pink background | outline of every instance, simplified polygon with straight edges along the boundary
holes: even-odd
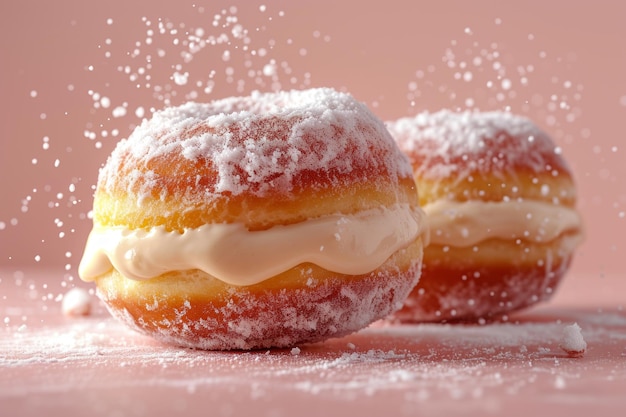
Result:
[[[272,82],[284,89],[329,86],[348,91],[367,104],[385,121],[427,110],[473,106],[485,110],[510,108],[513,112],[528,115],[553,136],[574,170],[579,187],[579,206],[586,222],[587,240],[578,252],[570,280],[588,280],[591,285],[603,277],[625,272],[623,254],[626,232],[626,172],[623,121],[626,116],[626,2],[606,0],[583,2],[534,0],[521,2],[471,1],[328,1],[205,2],[127,1],[90,2],[65,0],[53,2],[39,1],[1,2],[0,7],[1,100],[0,123],[1,146],[0,159],[0,268],[38,266],[61,269],[74,276],[91,223],[87,216],[98,170],[120,137],[126,137],[139,120],[134,109],[162,108],[164,101],[153,88],[162,85],[174,104],[183,103],[195,89],[199,101],[272,88],[271,60],[279,68]],[[223,11],[236,18],[250,33],[247,53],[241,40],[204,48],[187,64],[181,55],[186,30],[206,36],[232,33],[233,23],[228,28],[212,27],[213,17]],[[207,96],[194,82],[206,82],[214,69],[215,88]],[[170,79],[175,72],[190,73],[186,84],[180,86]],[[113,109],[128,103],[125,117],[113,117]],[[158,34],[158,20],[172,23],[166,34]],[[152,55],[152,68],[147,68],[146,56]],[[230,50],[230,59],[225,61],[223,51]]]

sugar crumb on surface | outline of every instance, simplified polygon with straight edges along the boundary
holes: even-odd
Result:
[[[85,289],[78,287],[74,287],[65,293],[62,300],[62,313],[66,316],[88,316],[91,312],[91,297]]]
[[[583,357],[587,349],[587,344],[583,337],[582,333],[581,328],[577,323],[572,323],[574,324],[569,325],[564,328],[560,344],[560,348],[564,351],[571,357]]]

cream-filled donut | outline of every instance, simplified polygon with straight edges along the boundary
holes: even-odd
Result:
[[[423,113],[389,123],[388,127],[402,150],[410,157],[420,195],[420,203],[426,213],[430,229],[430,245],[425,249],[423,270],[420,282],[409,297],[403,309],[395,314],[395,318],[406,321],[433,321],[491,319],[549,298],[569,266],[575,249],[582,239],[581,218],[575,207],[576,190],[572,174],[561,153],[547,134],[526,118],[503,112],[453,112],[446,110],[434,113]]]
[[[351,96],[327,88],[275,93],[255,93],[250,96],[224,99],[205,104],[189,103],[157,112],[119,143],[100,172],[94,199],[93,225],[78,272],[83,280],[96,282],[98,293],[113,315],[142,332],[166,342],[200,349],[245,349],[292,346],[299,343],[313,342],[354,332],[400,308],[419,277],[423,248],[424,222],[409,161],[398,148],[382,122]]]

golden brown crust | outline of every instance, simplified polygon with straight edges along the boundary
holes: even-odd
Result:
[[[99,189],[94,197],[94,222],[104,226],[124,226],[135,229],[163,226],[169,231],[182,231],[188,228],[195,228],[210,223],[242,223],[252,230],[262,230],[275,225],[285,225],[336,213],[351,214],[383,206],[388,207],[398,204],[407,204],[417,206],[417,192],[413,177],[401,178],[398,184],[391,184],[381,176],[369,182],[353,183],[339,187],[331,187],[321,190],[309,190],[303,189],[296,191],[290,196],[259,197],[247,194],[234,196],[219,196],[209,200],[200,202],[193,202],[173,197],[164,199],[148,198],[138,207],[135,195],[128,195],[124,190],[117,190],[112,193]]]
[[[431,179],[417,178],[418,184],[420,205],[423,206],[443,199],[460,202],[475,200],[495,202],[520,199],[553,203],[568,207],[574,207],[576,203],[576,187],[570,174],[562,174],[557,176],[547,173],[541,174],[520,170],[515,175],[493,176],[480,175],[476,173],[460,180],[454,176],[435,180]]]

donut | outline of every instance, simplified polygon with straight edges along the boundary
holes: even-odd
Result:
[[[208,103],[191,102],[155,112],[116,146],[99,173],[92,210],[93,227],[87,239],[78,274],[84,281],[95,281],[97,293],[112,314],[135,329],[164,342],[191,348],[217,350],[279,348],[321,341],[355,332],[399,309],[419,278],[426,229],[410,164],[385,127],[366,106],[348,94],[325,88],[228,97]]]
[[[430,229],[430,243],[425,250],[420,281],[401,310],[394,314],[395,320],[420,322],[500,320],[509,313],[550,298],[571,264],[574,251],[583,238],[581,217],[576,209],[576,190],[572,172],[552,139],[529,119],[505,112],[455,112],[443,110],[434,113],[426,112],[387,123],[390,132],[400,147],[410,159],[419,191],[420,204],[426,213]]]

